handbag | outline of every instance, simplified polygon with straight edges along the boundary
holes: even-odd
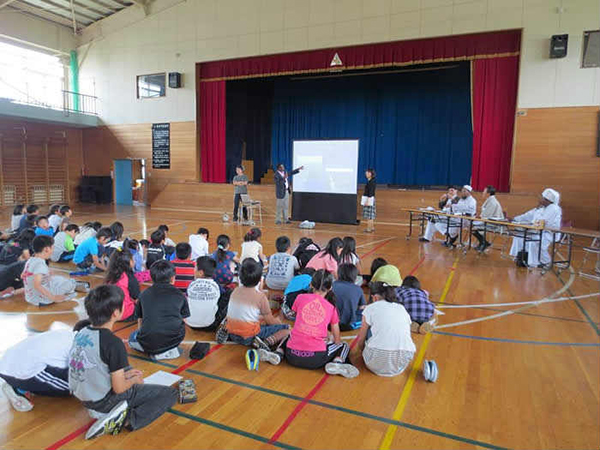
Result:
[[[364,206],[373,206],[374,204],[374,197],[361,196],[361,205]]]

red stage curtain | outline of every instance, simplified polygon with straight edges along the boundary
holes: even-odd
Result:
[[[365,69],[379,67],[474,59],[513,55],[519,53],[521,30],[510,30],[497,32],[473,34],[355,46],[265,56],[251,57],[202,63],[201,79],[206,80],[226,79],[320,72],[328,70],[333,57],[337,52],[345,69],[360,68]]]
[[[202,182],[226,182],[226,155],[225,150],[226,128],[226,81],[199,82],[200,88],[200,122],[201,126],[200,133]]]
[[[510,185],[510,172],[516,104],[518,77],[518,57],[510,57],[487,59],[473,60],[473,147],[472,170],[472,185],[475,190],[482,190],[487,185],[494,185],[498,191],[508,192]]]

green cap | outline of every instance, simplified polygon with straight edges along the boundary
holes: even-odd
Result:
[[[382,282],[387,284],[391,286],[398,287],[402,285],[402,280],[401,275],[399,270],[396,266],[390,265],[386,265],[379,268],[372,277],[371,282]]]

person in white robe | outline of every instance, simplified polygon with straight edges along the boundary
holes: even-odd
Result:
[[[488,185],[482,193],[482,197],[484,200],[481,210],[480,216],[482,219],[497,220],[504,220],[504,213],[501,205],[496,196],[496,190],[494,186]],[[483,252],[492,244],[487,241],[482,232],[483,228],[483,222],[474,222],[473,226],[476,230],[471,234],[479,241],[479,245],[476,247],[476,251]],[[494,225],[487,224],[485,229],[488,231],[495,231]]]
[[[447,232],[447,219],[442,217],[435,220],[428,220],[424,235],[418,240],[421,242],[431,242],[436,232],[438,232],[445,236]],[[438,208],[444,212],[450,212],[450,209],[452,202],[457,196],[457,192],[456,187],[450,186],[447,192],[440,197]]]
[[[535,225],[540,224],[542,221],[545,229],[560,229],[562,220],[562,210],[559,205],[560,199],[560,194],[554,189],[547,188],[542,192],[539,204],[536,208],[532,209],[521,215],[517,216],[512,220],[516,223]],[[513,237],[510,255],[516,258],[519,252],[523,250],[528,253],[528,258],[527,263],[529,267],[548,266],[551,261],[549,249],[553,238],[560,241],[560,234],[555,235],[549,231],[543,231],[541,241],[541,253],[540,250],[540,242],[530,242],[524,243],[523,237]],[[533,238],[537,232],[532,231],[530,235]]]
[[[475,216],[477,209],[477,202],[472,193],[472,187],[469,185],[464,185],[461,191],[459,200],[451,205],[451,214],[470,216]],[[454,247],[459,233],[461,219],[451,219],[448,234],[450,238],[444,245],[450,248]],[[469,222],[463,220],[462,223],[463,228],[469,228]]]

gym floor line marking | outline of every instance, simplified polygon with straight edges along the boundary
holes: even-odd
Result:
[[[407,381],[402,392],[401,396],[393,415],[392,419],[396,421],[400,421],[403,415],[415,382],[416,378],[421,366],[427,349],[433,335],[429,332],[425,337],[422,343],[416,358],[413,364]],[[459,256],[456,256],[449,273],[440,299],[439,304],[443,304],[449,291],[452,281],[454,277],[459,260]],[[382,450],[389,450],[398,428],[396,425],[389,425],[379,449]]]
[[[598,336],[600,336],[600,329],[590,316],[587,311],[579,301],[580,300],[574,300],[575,303],[582,314],[583,314],[587,321],[592,327]],[[560,282],[565,286],[565,282],[559,274],[554,271],[553,272]],[[575,296],[574,295],[569,286],[567,290],[570,296]]]
[[[570,318],[558,316],[547,315],[532,313],[520,312],[516,312],[515,315],[519,315],[535,317],[541,318],[550,319],[580,323],[588,323],[588,321],[586,320]],[[497,308],[487,307],[475,307],[471,309],[477,309],[493,311],[501,312],[506,310],[501,309]],[[451,303],[446,303],[447,306]]]
[[[502,447],[441,431],[401,421],[397,421],[381,416],[316,400],[310,399],[307,403],[313,405],[349,414],[355,416],[388,424],[395,425],[416,431],[434,435],[460,442],[474,445],[485,448],[496,449],[504,449]],[[302,401],[303,397],[248,383],[205,372],[195,369],[187,369],[186,372],[206,378],[246,388],[296,401]],[[170,368],[176,368],[175,365],[129,353],[128,356],[137,359]]]
[[[268,438],[236,428],[216,422],[173,409],[169,409],[168,412],[175,415],[200,423],[225,431],[255,440],[256,441],[269,444],[279,448],[294,450],[299,449],[299,447],[292,446],[281,442],[271,442]]]
[[[434,330],[432,333],[439,335],[443,335],[455,337],[472,339],[495,342],[536,345],[559,346],[591,347],[595,347],[600,348],[600,343],[580,343],[558,342],[535,341],[527,340],[520,340],[505,338],[499,338],[478,336],[463,334],[448,332]]]
[[[82,434],[86,432],[91,426],[95,421],[95,420],[90,421],[90,422],[78,429],[61,439],[46,448],[46,450],[57,450],[64,445],[72,441]],[[175,368],[172,373],[176,374],[184,370],[188,367],[196,363],[201,360],[191,360],[186,363],[178,367],[173,365],[167,364],[163,364],[171,368]],[[214,346],[207,354],[207,356],[214,351],[218,350],[221,346]],[[145,360],[148,358],[139,358],[134,355],[128,355],[136,358]],[[148,360],[152,361],[151,359]]]

